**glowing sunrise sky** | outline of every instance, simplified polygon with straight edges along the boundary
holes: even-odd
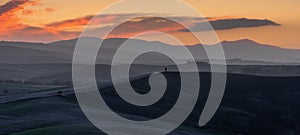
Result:
[[[286,48],[296,48],[300,49],[300,0],[182,0],[193,6],[203,14],[212,24],[221,40],[227,40],[250,39],[260,43],[275,45]],[[119,0],[0,0],[0,40],[15,41],[38,42],[50,42],[69,39],[76,38],[90,19],[100,11],[111,4]],[[105,28],[106,24],[111,24],[114,20],[130,13],[130,6],[122,8],[122,14],[118,12],[105,16],[98,16],[99,20]],[[183,17],[187,22],[191,23],[191,27],[196,27],[199,20],[193,18],[193,15],[182,13],[177,15]],[[184,31],[173,28],[167,28],[165,27],[156,29],[177,30],[175,34],[184,36],[186,35]],[[153,18],[142,18],[141,22],[158,21]],[[162,10],[153,9],[152,14],[161,14]],[[133,23],[127,25],[141,25],[138,23]],[[245,25],[240,25],[239,22],[246,22]],[[192,40],[187,44],[196,44]],[[126,35],[121,35],[118,37],[126,38]],[[228,22],[231,26],[225,26]],[[133,31],[123,30],[129,33]],[[167,40],[161,39],[164,42],[168,42]],[[166,9],[165,14],[169,13]],[[165,4],[163,2],[159,4]],[[153,4],[158,4],[154,2]]]

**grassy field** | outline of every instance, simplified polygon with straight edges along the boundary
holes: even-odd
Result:
[[[0,104],[0,134],[25,135],[100,135],[104,134],[90,123],[86,118],[78,105],[76,100],[74,96],[64,97],[58,96],[53,97],[43,98],[21,101],[13,102],[4,104]],[[237,134],[226,131],[210,129],[201,128],[187,124],[188,125],[183,125],[173,132],[172,134],[179,135],[186,134],[195,135],[201,133],[205,135],[215,134],[226,135],[235,135]],[[129,114],[125,114],[129,117],[139,117],[137,116],[133,116]]]
[[[180,135],[184,134],[189,135],[239,135],[243,134],[248,135],[294,135],[299,134],[300,122],[300,85],[297,84],[300,82],[300,77],[271,77],[244,75],[229,74],[225,94],[222,102],[218,110],[211,121],[205,127],[198,127],[197,123],[210,88],[210,73],[200,73],[201,79],[201,89],[196,107],[188,118],[181,126],[171,133],[171,135]],[[89,122],[81,110],[77,102],[75,95],[70,95],[66,96],[54,96],[43,98],[38,98],[23,100],[0,104],[0,134],[49,135],[79,135],[86,134],[84,135],[104,134]],[[130,119],[138,119],[145,118],[152,119],[164,114],[171,108],[176,98],[176,93],[179,92],[177,87],[179,83],[178,74],[174,72],[164,73],[167,78],[169,86],[167,88],[166,93],[160,101],[148,107],[133,107],[116,95],[113,87],[109,87],[105,88],[100,91],[106,102],[115,112],[124,117]],[[148,78],[143,78],[131,82],[136,90],[149,90]]]

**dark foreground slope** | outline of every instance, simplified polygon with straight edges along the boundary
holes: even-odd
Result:
[[[210,85],[210,73],[200,73],[201,79],[201,87],[199,99],[195,109],[187,120],[177,129],[170,134],[238,134],[261,135],[289,135],[300,134],[299,127],[300,129],[300,85],[297,84],[300,82],[300,77],[269,77],[229,74],[228,76],[226,89],[224,97],[220,107],[211,121],[205,127],[198,127],[197,124],[200,113],[206,100]],[[103,134],[89,122],[81,111],[74,95],[68,95],[66,96],[55,96],[44,98],[38,98],[27,100],[23,100],[2,104],[0,104],[0,134],[16,133],[27,134]],[[139,107],[133,106],[124,101],[117,95],[112,87],[108,87],[101,90],[101,93],[110,107],[124,117],[137,120],[144,120],[156,118],[167,112],[174,104],[178,95],[180,83],[179,74],[174,72],[163,73],[166,76],[168,83],[167,91],[163,98],[155,104],[148,107]],[[144,93],[149,90],[148,77],[132,81],[132,84],[138,93]]]

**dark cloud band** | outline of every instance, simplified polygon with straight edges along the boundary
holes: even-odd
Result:
[[[255,19],[239,18],[237,19],[225,19],[213,21],[209,21],[209,22],[215,30],[225,30],[239,28],[250,28],[264,26],[279,26],[281,25],[270,20],[264,19],[265,20]],[[201,22],[199,23],[195,23],[192,27],[192,29],[199,32],[202,31],[208,31],[203,26],[205,22]],[[182,29],[177,31],[183,32],[187,32],[189,30],[185,29]]]
[[[0,6],[0,15],[2,15],[4,13],[9,12],[9,11],[14,9],[27,2],[29,0],[13,0],[11,1],[10,1],[6,3],[5,4]]]

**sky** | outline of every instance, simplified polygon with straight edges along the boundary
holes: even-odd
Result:
[[[92,24],[94,29],[100,31],[104,31],[113,26],[115,21],[128,17],[145,16],[128,22],[111,37],[120,38],[127,38],[142,31],[151,30],[174,34],[178,36],[185,37],[186,41],[185,43],[189,45],[197,44],[197,41],[191,40],[187,31],[183,28],[173,24],[164,18],[154,17],[152,15],[160,15],[171,16],[175,18],[180,18],[186,23],[188,27],[194,28],[198,32],[204,32],[207,30],[201,28],[203,19],[183,11],[168,13],[169,9],[154,9],[146,13],[132,11],[132,7],[135,3],[125,6],[119,10],[114,10],[106,14],[98,15],[96,14],[119,0],[61,0],[57,1],[51,0],[0,0],[0,40],[9,41],[40,42],[46,43],[61,40],[76,38],[93,17],[97,20],[97,24]],[[268,44],[286,48],[300,49],[300,0],[181,0],[192,6],[204,15],[214,28],[220,40],[232,41],[243,39],[249,39],[259,43]],[[161,38],[157,37],[152,39],[172,44],[172,40]],[[167,1],[159,2],[160,5],[167,4]],[[146,6],[155,6],[159,3],[153,1],[153,5]],[[149,34],[147,39],[152,40],[148,37],[156,37]],[[98,38],[103,38],[100,33]]]

